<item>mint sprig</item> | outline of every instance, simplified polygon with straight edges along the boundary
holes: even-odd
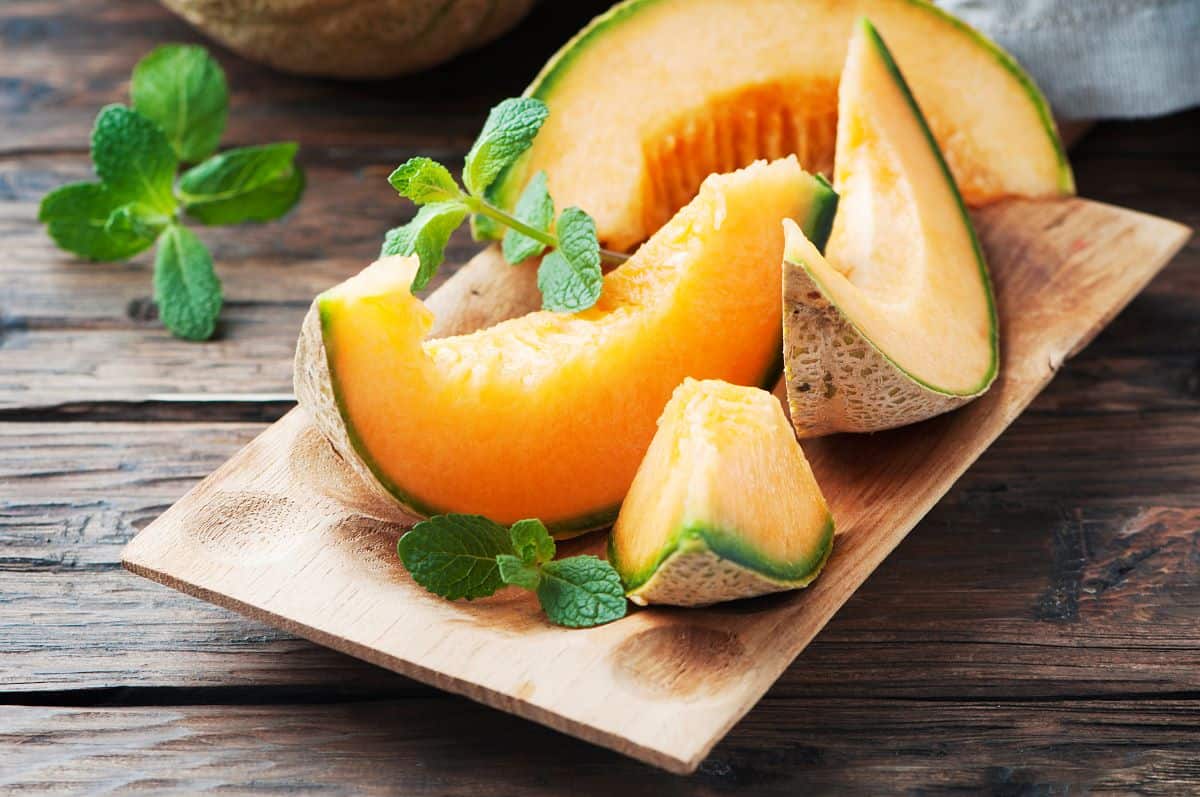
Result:
[[[607,561],[587,554],[555,560],[556,544],[541,520],[534,519],[520,520],[507,530],[481,515],[447,514],[423,520],[399,540],[397,553],[416,583],[442,598],[471,600],[492,595],[505,584],[533,591],[551,623],[573,628],[589,627],[617,620],[626,615],[627,603],[618,573]]]
[[[56,188],[43,197],[38,216],[59,248],[98,262],[124,260],[158,244],[154,275],[154,296],[164,325],[182,339],[203,340],[213,336],[222,302],[221,284],[214,272],[211,254],[197,237],[181,225],[184,213],[205,225],[274,220],[294,207],[304,189],[304,174],[295,161],[297,147],[293,142],[237,149],[214,155],[228,115],[228,87],[221,67],[203,48],[191,45],[162,45],[137,64],[130,84],[134,108],[114,103],[99,112],[91,136],[91,155],[99,182],[74,183]],[[175,181],[181,162],[198,163]]]
[[[203,47],[196,45],[164,45],[155,49],[136,65],[131,80],[131,100],[136,111],[159,124],[182,162],[197,163],[215,153],[227,122],[229,97],[226,79],[222,69]]]
[[[442,263],[449,235],[469,216],[476,228],[506,227],[501,250],[507,262],[514,265],[552,249],[539,266],[539,283],[545,309],[574,313],[596,304],[603,282],[600,262],[621,263],[627,256],[600,249],[593,220],[578,208],[566,208],[555,224],[555,210],[544,171],[533,175],[511,214],[487,200],[487,192],[497,178],[527,151],[550,112],[544,102],[534,98],[508,98],[492,109],[481,132],[466,157],[462,175],[465,191],[457,184],[447,168],[427,157],[414,157],[392,172],[389,181],[398,193],[422,208],[409,224],[387,232],[381,255],[418,255],[419,267],[411,287],[415,291],[425,288]]]

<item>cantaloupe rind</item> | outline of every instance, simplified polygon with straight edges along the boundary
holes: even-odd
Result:
[[[746,542],[742,535],[700,525],[691,525],[681,528],[656,561],[642,570],[624,577],[628,598],[638,605],[659,604],[686,606],[699,606],[806,587],[819,575],[832,550],[834,523],[831,516],[825,526],[817,554],[802,561],[784,564],[774,561]],[[617,556],[610,545],[609,559],[614,560]]]

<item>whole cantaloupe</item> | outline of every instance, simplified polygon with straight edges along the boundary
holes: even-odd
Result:
[[[530,10],[536,0],[162,0],[165,5],[201,30],[242,55],[285,71],[303,74],[351,78],[395,76],[427,68],[494,39],[510,29]]]

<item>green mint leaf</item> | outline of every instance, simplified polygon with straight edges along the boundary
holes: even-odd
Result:
[[[215,151],[226,124],[228,109],[228,88],[223,70],[202,46],[169,44],[159,47],[142,59],[133,70],[131,92],[134,108],[155,123],[163,130],[179,159],[189,163],[199,162]]]
[[[556,549],[555,542],[540,519],[522,519],[514,524],[510,530],[510,536],[515,553],[523,563],[531,565],[540,565],[553,559]]]
[[[461,196],[461,192],[451,173],[441,164],[426,157],[414,157],[395,169],[389,178],[389,182],[399,194],[419,205],[456,199]]]
[[[554,204],[547,187],[547,174],[543,171],[538,171],[526,187],[514,208],[513,215],[519,220],[540,231],[548,232],[554,220]],[[545,244],[510,228],[504,236],[502,244],[502,253],[507,262],[515,265],[527,259],[541,254],[546,248]]]
[[[472,195],[481,196],[500,174],[513,163],[529,148],[549,113],[547,106],[540,99],[522,97],[506,99],[492,109],[479,136],[466,157],[463,180]]]
[[[105,231],[111,236],[129,235],[144,240],[154,241],[166,226],[171,223],[171,218],[156,211],[140,203],[129,203],[114,210],[105,224]]]
[[[122,206],[124,200],[100,183],[72,183],[55,189],[45,195],[40,204],[38,220],[47,225],[48,233],[59,247],[82,257],[100,261],[123,260],[152,246],[155,238],[141,236],[129,230],[109,229],[108,222],[113,213]]]
[[[449,514],[432,517],[418,524],[401,538],[398,544],[399,557],[416,582],[430,592],[449,599],[465,598],[469,600],[493,595],[503,584],[497,562],[498,555],[512,554],[508,530],[484,517],[476,515]]]
[[[462,202],[448,201],[424,205],[408,224],[388,232],[382,249],[381,256],[398,254],[408,256],[415,254],[419,257],[419,267],[411,287],[414,292],[425,288],[443,261],[445,249],[452,234],[468,215],[469,210]]]
[[[559,246],[542,259],[538,272],[538,286],[543,296],[543,309],[560,312],[578,312],[593,306],[600,296],[603,279],[599,246],[594,222],[590,216],[578,208],[571,207],[564,210],[560,216],[556,228]]]
[[[299,146],[293,142],[282,142],[272,144],[233,149],[214,156],[185,172],[179,180],[177,191],[187,213],[207,225],[271,221],[285,214],[296,204],[305,186],[304,173],[294,162]]]
[[[619,575],[607,561],[590,555],[583,555],[549,562],[542,566],[540,583],[537,589],[538,598],[548,618],[558,625],[575,628],[595,626],[619,619],[626,615],[627,603]]]
[[[171,224],[162,235],[156,255],[154,275],[154,295],[162,322],[176,335],[187,340],[205,340],[212,336],[222,303],[221,285],[213,270],[213,259],[204,244],[189,230],[177,224]]]
[[[509,554],[497,555],[496,560],[501,578],[505,584],[516,586],[532,591],[536,591],[541,581],[540,567],[526,563],[520,557]]]
[[[97,173],[106,187],[124,202],[139,201],[164,214],[172,214],[177,206],[172,190],[178,159],[162,131],[148,118],[122,105],[108,105],[97,116],[92,134],[91,151]]]

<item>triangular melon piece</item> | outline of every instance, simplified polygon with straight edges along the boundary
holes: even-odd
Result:
[[[675,390],[658,423],[657,432],[632,484],[610,539],[609,558],[621,575],[630,599],[639,604],[704,605],[803,587],[815,578],[828,557],[833,541],[833,518],[779,402],[767,391],[720,381],[687,379]]]
[[[840,86],[835,186],[842,199],[824,258],[796,226],[785,222],[784,303],[784,347],[787,390],[792,420],[802,437],[839,431],[868,432],[912,423],[954,408],[984,393],[996,377],[998,366],[998,329],[990,282],[981,250],[952,176],[901,73],[877,31],[864,18],[853,35]]]

